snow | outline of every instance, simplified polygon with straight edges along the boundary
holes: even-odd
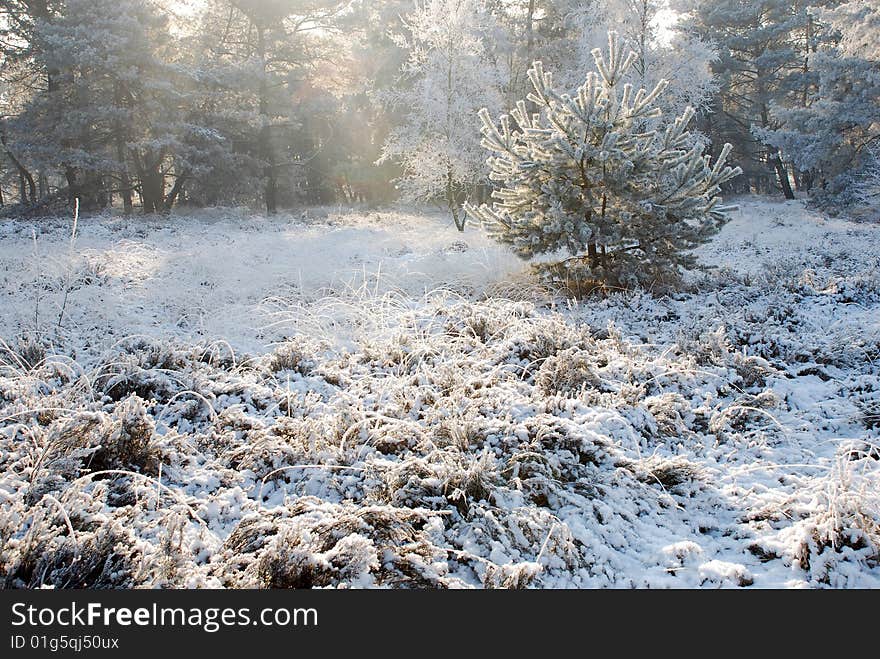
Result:
[[[333,293],[367,289],[376,295],[400,289],[415,295],[442,286],[479,293],[479,285],[501,281],[524,266],[472,228],[461,238],[441,216],[394,212],[373,212],[357,215],[325,209],[272,220],[234,210],[196,213],[188,218],[146,219],[97,218],[80,220],[73,266],[80,280],[90,277],[101,284],[79,286],[72,299],[75,303],[69,323],[91,344],[97,337],[141,335],[153,338],[189,341],[223,339],[239,349],[259,350],[281,333],[273,330],[274,310]],[[35,224],[7,222],[0,225],[0,284],[4,293],[18,297],[19,303],[4,307],[0,328],[5,338],[34,327],[35,280],[60,289],[70,262],[67,248],[71,221],[63,219]],[[46,301],[44,324],[51,328],[59,313],[59,295]],[[459,251],[464,240],[469,251]],[[36,248],[30,236],[35,228]]]
[[[775,203],[745,197],[728,225],[700,254],[709,270],[689,274],[683,292],[663,297],[635,291],[578,302],[558,298],[529,279],[523,264],[472,226],[462,235],[440,214],[407,208],[367,212],[325,208],[266,220],[239,210],[215,210],[162,219],[82,218],[72,250],[69,219],[0,222],[0,530],[7,585],[417,587],[880,587],[880,449],[877,434],[880,399],[880,228],[820,215],[798,202]],[[72,281],[61,326],[58,319],[68,280]]]

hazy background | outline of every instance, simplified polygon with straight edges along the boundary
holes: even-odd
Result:
[[[527,69],[536,58],[573,90],[592,67],[591,49],[605,45],[609,28],[618,30],[638,56],[632,83],[650,87],[663,77],[672,83],[661,104],[668,117],[691,105],[698,109],[696,134],[716,156],[725,142],[734,144],[733,161],[746,171],[727,192],[752,192],[783,197],[805,194],[829,208],[876,209],[879,87],[877,2],[696,0],[96,0],[6,0],[0,9],[0,202],[8,215],[60,213],[78,197],[84,210],[114,208],[126,212],[167,212],[177,206],[243,205],[276,209],[335,203],[378,205],[399,199],[440,203],[454,211],[467,199],[483,201],[489,192],[476,112],[485,106],[497,117],[528,92]]]

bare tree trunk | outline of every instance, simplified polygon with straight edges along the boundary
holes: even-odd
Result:
[[[256,23],[258,55],[261,65],[261,75],[259,87],[259,111],[261,122],[259,141],[260,158],[264,161],[265,195],[266,210],[268,215],[273,215],[277,213],[277,178],[276,165],[274,161],[274,150],[271,143],[271,130],[268,103],[268,69],[264,27]]]
[[[65,178],[68,184],[68,203],[72,206],[76,203],[76,199],[80,197],[81,193],[80,186],[76,169],[69,165],[65,167]]]
[[[642,87],[646,86],[647,68],[647,61],[648,39],[650,30],[651,14],[651,8],[648,0],[641,0],[635,4],[634,10],[637,12],[639,26],[636,38],[638,45],[637,60],[635,65],[640,77],[640,84]]]
[[[164,158],[164,154],[147,153],[146,155],[134,153],[133,160],[140,184],[139,188],[143,209],[143,214],[163,213],[165,209],[165,176],[161,169]]]
[[[120,174],[120,181],[121,195],[123,200],[124,214],[126,216],[132,215],[133,211],[133,204],[131,184],[131,180],[125,165],[123,165]],[[117,151],[119,151],[119,147],[117,147]]]
[[[536,8],[536,0],[529,0],[528,10],[526,20],[527,45],[526,62],[527,67],[531,66],[534,55],[534,19]]]
[[[770,147],[768,154],[768,163],[772,166],[774,170],[785,199],[790,200],[795,199],[788,174],[777,147]],[[766,104],[761,104],[761,118],[762,128],[770,128],[771,124],[769,117],[769,113]],[[763,84],[760,82],[762,73],[759,70],[759,85],[758,89],[760,98],[764,98],[764,93]]]
[[[605,244],[599,245],[599,237],[594,230],[591,236],[591,240],[588,244],[588,258],[591,269],[598,267],[606,268],[607,264],[607,250]],[[603,195],[600,215],[602,223],[604,223],[607,211],[607,195]],[[590,224],[592,220],[592,212],[591,210],[586,213],[587,223]]]
[[[803,191],[807,192],[811,191],[813,186],[814,180],[814,174],[811,172],[803,172],[801,178],[801,186]]]
[[[144,214],[160,213],[164,212],[164,180],[160,173],[154,170],[146,171],[142,178],[141,185],[142,185],[144,202]]]
[[[447,196],[447,201],[448,207],[452,215],[455,225],[459,232],[464,232],[466,218],[460,214],[455,194],[452,170],[450,166],[447,171],[447,184],[446,188]]]
[[[106,207],[107,203],[106,187],[102,176],[93,172],[83,172],[68,164],[65,168],[65,177],[68,183],[68,200],[72,208],[79,199],[80,208],[84,210],[92,210]]]
[[[796,199],[792,189],[789,177],[788,172],[781,158],[777,149],[773,149],[770,154],[770,161],[774,168],[784,196],[788,200]]]
[[[121,120],[117,120],[115,127],[114,135],[117,161],[120,168],[119,175],[121,192],[125,216],[130,216],[133,212],[133,205],[131,183],[127,162],[128,160],[127,156],[126,139],[124,128]],[[115,101],[118,108],[122,108],[123,96],[121,87],[118,82],[115,86]]]
[[[164,212],[169,213],[172,209],[181,194],[184,185],[189,176],[189,172],[185,171],[178,175],[172,188],[168,195],[166,196],[164,204]]]
[[[29,193],[29,203],[34,204],[37,202],[37,195],[35,183],[33,177],[28,170],[22,167],[21,169],[21,173],[25,180],[27,185],[27,190]]]
[[[21,203],[36,203],[37,199],[37,191],[33,176],[23,165],[8,147],[5,130],[0,130],[0,141],[7,156],[19,174],[20,182],[20,199]]]

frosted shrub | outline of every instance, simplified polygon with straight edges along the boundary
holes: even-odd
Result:
[[[46,352],[45,348],[42,344],[30,337],[23,337],[19,341],[17,346],[9,346],[0,340],[0,366],[7,366],[19,370],[29,370],[34,368],[41,364],[46,356]]]
[[[547,395],[561,394],[566,395],[576,395],[585,388],[597,388],[601,383],[601,377],[596,370],[595,361],[595,355],[578,348],[570,348],[546,359],[538,371],[536,378],[536,386]]]
[[[276,348],[267,361],[267,366],[271,372],[276,373],[283,371],[292,371],[304,375],[310,375],[315,366],[313,359],[309,355],[314,353],[314,346],[305,345],[300,342],[287,342]]]
[[[689,426],[692,425],[693,415],[690,404],[681,394],[673,392],[650,397],[645,400],[645,405],[655,421],[660,435],[668,437],[684,437],[690,433]]]
[[[501,565],[490,564],[487,568],[484,578],[484,587],[492,589],[511,589],[515,590],[527,588],[542,571],[541,565],[534,562],[526,562]]]
[[[139,468],[153,471],[157,470],[159,457],[158,450],[152,441],[155,430],[155,422],[148,412],[144,400],[133,394],[124,401],[118,404],[112,415],[101,446],[96,453],[92,466],[108,468]]]
[[[834,586],[833,572],[844,556],[856,557],[872,565],[880,565],[880,524],[877,519],[880,512],[880,498],[877,493],[880,474],[876,460],[869,454],[856,456],[842,452],[837,458],[829,476],[815,494],[819,507],[815,512],[797,526],[794,532],[800,539],[794,554],[794,560],[802,569],[811,571],[817,580]]]
[[[315,551],[314,547],[304,544],[294,535],[278,536],[270,549],[262,554],[257,565],[258,581],[262,587],[276,589],[294,589],[319,587],[328,585],[332,576],[332,568],[323,555]]]

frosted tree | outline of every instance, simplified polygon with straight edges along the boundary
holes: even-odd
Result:
[[[836,0],[765,0],[750,2],[739,0],[676,0],[686,12],[685,25],[694,33],[714,44],[719,56],[712,66],[720,87],[712,111],[706,115],[706,128],[715,142],[728,141],[734,144],[734,159],[746,169],[746,175],[753,188],[762,192],[777,187],[788,200],[795,197],[789,170],[791,153],[783,151],[763,139],[763,135],[780,127],[779,121],[770,110],[775,105],[789,107],[804,105],[814,83],[812,54],[828,35],[818,29],[811,15],[811,6],[833,4]]]
[[[700,111],[706,108],[712,95],[718,88],[709,65],[717,58],[713,48],[694,34],[668,25],[665,34],[661,35],[661,21],[669,21],[668,0],[610,0],[597,3],[601,10],[593,25],[581,25],[580,30],[585,34],[593,34],[594,41],[586,40],[581,50],[579,73],[592,65],[592,50],[597,44],[595,40],[597,22],[604,28],[600,37],[603,41],[608,30],[618,31],[625,44],[636,56],[629,75],[634,85],[652,88],[661,80],[667,81],[666,91],[657,103],[665,113],[681,114],[688,105]],[[582,14],[581,23],[592,18]]]
[[[428,201],[443,197],[459,231],[464,229],[465,216],[461,211],[462,201],[484,181],[487,171],[479,143],[478,124],[473,119],[482,104],[498,110],[502,102],[502,76],[492,60],[490,44],[498,26],[482,0],[427,0],[417,3],[415,10],[404,18],[408,35],[398,37],[398,43],[409,51],[409,58],[403,72],[405,78],[395,91],[385,94],[385,100],[390,108],[405,110],[404,123],[391,133],[385,143],[380,161],[398,161],[404,172],[398,183],[404,196],[413,200]]]
[[[135,167],[140,175],[139,189],[143,198],[152,204],[164,195],[162,172],[166,155],[179,138],[176,122],[177,107],[175,95],[169,92],[169,79],[174,77],[172,68],[163,62],[159,53],[170,41],[167,18],[149,0],[67,0],[63,13],[51,22],[38,22],[34,38],[40,46],[38,58],[45,69],[54,73],[45,93],[34,98],[27,115],[34,133],[29,145],[31,156],[48,168],[54,165],[63,171],[71,198],[79,198],[84,209],[108,205],[108,187],[120,191],[125,198],[125,209],[130,212]],[[28,136],[26,125],[19,133]]]
[[[513,108],[517,99],[528,93],[530,86],[527,71],[537,58],[556,71],[560,82],[565,85],[571,77],[572,88],[581,82],[583,55],[602,42],[607,31],[604,26],[607,13],[606,2],[602,0],[494,0],[493,9],[502,25],[505,38],[497,41],[495,45],[505,76],[505,108]]]
[[[821,12],[821,7],[830,3],[812,3],[819,5],[818,15],[840,33],[839,51],[848,56],[861,55],[868,59],[876,61],[880,59],[880,4],[875,0],[852,0],[842,3],[831,3],[833,7]]]
[[[467,206],[468,213],[483,222],[492,236],[525,258],[547,255],[538,269],[571,281],[584,278],[608,285],[649,285],[667,283],[681,268],[696,265],[691,249],[706,241],[725,221],[727,208],[720,206],[719,186],[742,172],[724,165],[731,146],[726,145],[713,165],[699,144],[692,146],[687,127],[694,114],[690,109],[662,128],[657,102],[666,85],[661,81],[650,93],[623,81],[638,55],[622,52],[621,40],[611,32],[607,54],[594,50],[595,69],[573,96],[559,92],[539,61],[528,73],[534,89],[528,98],[539,110],[531,113],[523,100],[496,125],[487,109],[481,110],[483,146],[490,151],[490,179],[497,184],[492,205]]]
[[[837,43],[827,44],[811,55],[811,66],[816,75],[815,89],[806,94],[803,103],[777,103],[772,108],[772,115],[779,125],[778,129],[758,133],[766,142],[785,152],[798,170],[814,183],[813,196],[820,203],[836,208],[841,205],[862,204],[867,200],[861,187],[872,179],[871,172],[875,164],[875,150],[880,141],[880,5],[874,1],[856,0],[826,11],[814,10],[817,24],[838,37]]]
[[[861,175],[857,184],[855,193],[856,203],[860,204],[866,207],[880,211],[880,146],[873,146],[868,148],[864,165],[861,170]]]
[[[272,215],[277,212],[281,196],[283,175],[286,171],[289,176],[292,165],[306,155],[293,148],[291,130],[297,122],[293,114],[292,88],[304,69],[317,59],[317,54],[310,52],[304,34],[313,31],[328,29],[330,20],[337,15],[345,3],[338,0],[301,0],[295,3],[288,0],[221,0],[221,5],[227,5],[233,10],[228,19],[227,34],[231,31],[235,34],[223,48],[227,53],[245,57],[254,65],[253,78],[256,83],[256,101],[259,118],[257,153],[262,164],[262,176],[264,183],[264,200],[267,214]]]
[[[165,212],[173,206],[200,153],[219,138],[212,129],[191,123],[193,76],[179,61],[179,44],[172,36],[169,17],[160,4],[150,0],[66,0],[63,11],[51,21],[37,21],[34,28],[35,60],[47,74],[46,87],[35,93],[11,124],[12,150],[25,154],[45,172],[60,171],[71,199],[78,198],[84,210],[108,206],[111,195],[119,194],[127,213],[132,212],[134,193],[140,195],[145,213]]]
[[[540,59],[548,69],[553,69],[560,88],[574,89],[583,82],[583,72],[590,69],[593,63],[592,50],[604,44],[609,30],[617,31],[627,47],[636,53],[636,59],[627,75],[634,85],[652,88],[663,78],[669,85],[659,102],[664,112],[679,114],[689,105],[699,110],[704,109],[717,87],[709,66],[716,56],[714,50],[695,34],[669,29],[661,35],[661,22],[667,19],[667,0],[522,0],[516,2],[503,2],[513,34],[512,39],[521,42],[510,88],[516,90],[517,94],[527,93],[528,82],[520,83],[534,59]]]

